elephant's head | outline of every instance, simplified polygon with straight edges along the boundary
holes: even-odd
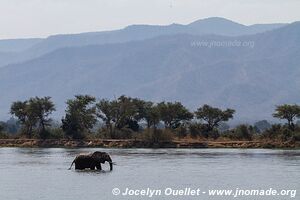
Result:
[[[114,169],[113,168],[113,163],[111,157],[105,152],[101,152],[97,151],[93,153],[92,156],[97,162],[103,163],[108,162],[110,165],[110,170]]]

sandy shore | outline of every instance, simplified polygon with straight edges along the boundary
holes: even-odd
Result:
[[[261,141],[195,141],[177,140],[170,142],[166,142],[152,143],[139,140],[124,139],[120,140],[116,139],[105,139],[83,140],[75,140],[59,139],[61,140],[51,139],[42,140],[34,139],[0,139],[0,147],[40,147],[45,148],[64,147],[68,148],[87,147],[115,148],[300,148],[300,142],[283,142]]]

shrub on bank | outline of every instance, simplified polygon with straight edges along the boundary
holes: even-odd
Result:
[[[189,130],[192,137],[195,138],[199,136],[202,137],[206,138],[209,136],[206,133],[206,129],[204,125],[199,123],[191,123],[189,127]]]
[[[294,141],[300,141],[300,131],[296,132],[295,131],[292,135],[291,139]]]
[[[48,138],[51,139],[61,139],[65,138],[65,136],[63,130],[60,128],[52,128],[48,130],[49,133]]]
[[[211,130],[209,128],[206,124],[195,123],[191,123],[189,127],[190,135],[194,138],[214,139],[218,139],[220,136],[219,130],[216,128],[215,128]]]
[[[120,129],[114,128],[113,127],[112,131],[111,131],[104,127],[102,127],[94,134],[93,134],[95,138],[100,139],[129,139],[133,138],[133,135],[139,132],[134,132],[132,129],[128,128],[125,127]]]
[[[263,132],[261,136],[261,139],[269,139],[281,141],[283,142],[288,141],[300,141],[300,127],[298,126],[295,127],[294,130],[292,130],[286,125],[274,124],[276,125],[272,125],[272,127]]]
[[[188,127],[186,125],[182,125],[180,126],[174,130],[174,134],[179,138],[183,138],[187,136],[189,132],[188,131]]]
[[[250,126],[243,124],[242,124],[231,130],[224,132],[224,134],[222,134],[222,137],[228,138],[234,140],[252,140],[254,136],[254,129]]]
[[[146,129],[142,132],[134,135],[135,136],[134,138],[143,140],[144,141],[150,143],[167,142],[168,142],[172,141],[175,137],[174,133],[171,130],[167,129],[158,129],[148,128],[150,129]]]
[[[10,138],[8,134],[3,132],[0,132],[0,139],[9,139]]]

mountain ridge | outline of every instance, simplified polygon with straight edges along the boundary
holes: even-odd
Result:
[[[249,34],[253,34],[275,29],[283,26],[287,24],[268,24],[257,27],[242,25],[224,18],[219,18],[208,18],[200,20],[184,25],[177,24],[163,25],[132,25],[121,29],[109,31],[91,32],[75,34],[62,34],[50,36],[44,39],[40,39],[39,43],[34,43],[26,49],[24,49],[17,51],[13,54],[0,53],[0,67],[10,64],[22,62],[33,59],[60,48],[76,46],[82,46],[96,44],[115,43],[119,43],[140,40],[148,39],[164,35],[185,34],[192,34],[199,35],[212,34],[233,36]],[[1,49],[1,39],[0,41],[0,51]],[[11,42],[15,42],[12,39]]]
[[[0,117],[8,113],[9,104],[14,101],[32,96],[53,96],[58,109],[55,117],[60,118],[65,107],[64,103],[67,98],[71,98],[76,94],[89,94],[102,98],[111,98],[123,94],[156,101],[166,100],[171,101],[180,101],[191,109],[193,109],[206,103],[224,108],[229,107],[237,109],[237,120],[270,119],[275,105],[283,103],[299,103],[300,95],[299,67],[300,61],[300,47],[296,44],[300,44],[300,23],[294,23],[275,30],[253,35],[241,36],[229,36],[207,35],[202,36],[183,34],[168,36],[161,36],[145,40],[120,43],[61,48],[33,60],[0,69],[0,91],[5,91],[1,101],[0,110]],[[232,40],[243,41],[254,41],[254,47],[216,47],[210,48],[203,46],[192,46],[191,43],[195,41],[219,42]]]

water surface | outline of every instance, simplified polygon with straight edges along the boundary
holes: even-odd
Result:
[[[204,191],[211,189],[233,189],[237,188],[250,189],[295,189],[300,193],[300,150],[225,149],[98,149],[83,149],[43,148],[39,149],[21,148],[0,148],[0,200],[98,200],[121,199],[150,199],[149,197],[116,196],[112,195],[112,188],[118,188],[123,192],[126,188],[133,189],[156,189],[175,188],[179,189],[190,188],[199,188]],[[104,170],[100,172],[83,171],[67,170],[75,156],[80,153],[97,151],[107,151],[116,163],[114,170],[110,173],[108,164],[102,165]],[[210,197],[206,195],[196,197],[190,196],[155,196],[151,199],[235,199],[232,197]],[[241,197],[236,199],[300,199],[300,195],[298,193],[295,198],[267,196],[261,197]]]

